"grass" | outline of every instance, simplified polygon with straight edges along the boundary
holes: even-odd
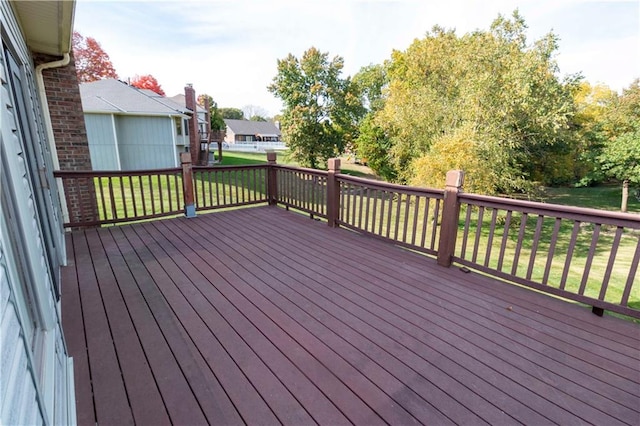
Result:
[[[615,211],[620,211],[622,196],[622,189],[620,185],[612,185],[608,184],[595,187],[583,187],[579,188],[571,187],[545,188],[544,193],[544,201],[550,203]],[[631,189],[628,201],[628,212],[640,213],[640,201],[634,195]]]

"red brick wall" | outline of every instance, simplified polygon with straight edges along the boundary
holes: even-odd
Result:
[[[60,170],[92,170],[89,148],[80,95],[74,62],[72,56],[70,64],[64,67],[43,70],[43,75]],[[75,185],[65,185],[65,195],[70,222],[83,222],[95,220],[98,213],[95,194],[95,188],[92,180],[84,180]],[[36,66],[43,63],[59,60],[61,58],[40,54],[34,54],[34,62]]]
[[[185,88],[185,106],[192,111],[194,111],[192,118],[188,121],[190,145],[190,152],[193,165],[199,165],[200,142],[199,140],[196,103],[195,91],[191,85],[187,85]]]

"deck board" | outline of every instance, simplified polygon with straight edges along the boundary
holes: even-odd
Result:
[[[438,267],[432,259],[344,229],[331,229],[323,223],[278,208],[259,207],[181,218],[75,232],[70,240],[70,263],[63,271],[63,322],[70,352],[75,361],[79,424],[105,423],[176,424],[457,424],[638,424],[640,417],[640,329],[637,324],[606,316],[601,318],[576,305],[474,273]],[[108,412],[107,406],[118,407],[118,413]]]

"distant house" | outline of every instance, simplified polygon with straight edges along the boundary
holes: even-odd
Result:
[[[189,149],[189,123],[192,113],[184,104],[157,94],[149,90],[136,88],[114,79],[106,79],[80,85],[80,90],[86,125],[93,170],[132,170],[175,167],[179,166],[179,155]]]
[[[201,105],[197,105],[198,126],[199,132],[204,134],[207,128],[206,123],[206,119],[207,113],[205,108]],[[185,106],[187,105],[186,100],[186,96],[183,94],[179,94],[174,96],[166,98],[170,100],[179,105]]]
[[[224,141],[228,144],[247,142],[281,142],[281,133],[279,128],[272,122],[264,122],[244,120],[225,119],[224,121],[227,127]]]

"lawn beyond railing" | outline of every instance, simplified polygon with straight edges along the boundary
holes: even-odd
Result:
[[[184,155],[182,168],[123,172],[54,172],[67,188],[93,178],[99,215],[83,222],[67,223],[67,227],[90,226],[125,222],[185,213],[189,217],[195,216],[196,211],[261,204],[280,205],[307,213],[312,217],[324,218],[331,227],[341,226],[415,250],[436,256],[440,265],[449,266],[454,262],[515,283],[593,306],[594,313],[601,315],[605,309],[640,319],[640,286],[637,275],[640,259],[640,217],[636,215],[462,193],[463,173],[458,171],[449,172],[445,190],[410,187],[354,177],[340,173],[340,161],[330,159],[328,172],[275,164],[275,153],[269,153],[267,164],[236,166],[192,167],[188,155]]]

